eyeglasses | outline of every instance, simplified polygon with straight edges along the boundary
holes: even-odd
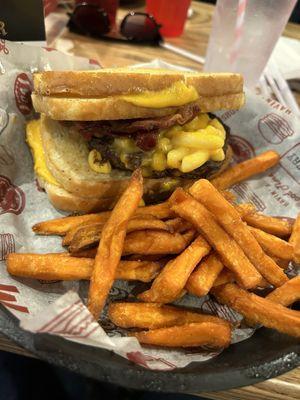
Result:
[[[111,24],[107,13],[96,5],[84,2],[77,4],[72,14],[70,14],[70,18],[68,25],[70,31],[96,38],[104,38],[122,40],[126,40],[138,43],[158,44],[162,39],[162,38],[159,32],[160,25],[155,20],[153,16],[146,13],[138,12],[131,12],[125,16],[121,23],[119,32],[122,37],[119,37],[108,35],[111,31]]]

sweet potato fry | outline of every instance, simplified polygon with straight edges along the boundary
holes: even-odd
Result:
[[[105,223],[108,219],[111,212],[107,211],[108,212],[104,212],[96,214],[90,214],[75,216],[64,217],[41,222],[34,225],[32,228],[35,233],[43,235],[58,235],[62,236],[66,234],[69,230],[82,224]]]
[[[283,271],[269,256],[265,254],[262,248],[257,240],[255,235],[253,235],[247,226],[242,220],[239,213],[236,210],[234,206],[230,204],[208,180],[200,179],[189,189],[190,193],[210,211],[230,236],[232,236],[255,267],[263,277],[276,287],[280,286],[288,280],[288,278]]]
[[[111,321],[116,325],[123,328],[130,328],[153,329],[184,325],[190,323],[199,322],[210,322],[229,326],[228,322],[222,319],[212,315],[196,313],[186,309],[173,306],[169,306],[152,303],[138,303],[120,302],[110,303],[108,314]]]
[[[130,336],[136,337],[140,343],[168,347],[188,347],[209,346],[215,348],[221,348],[229,346],[231,338],[231,330],[229,326],[207,322],[201,323],[192,323],[184,325],[138,332],[130,333]]]
[[[109,292],[116,276],[116,270],[121,258],[126,232],[128,221],[134,214],[143,196],[143,182],[140,170],[136,170],[132,175],[129,185],[118,201],[110,215],[110,216],[102,231],[101,240],[96,255],[93,272],[91,278],[88,296],[88,309],[92,314],[97,320],[102,310]]]
[[[294,252],[293,251],[293,246],[289,243],[275,236],[256,228],[250,227],[249,228],[253,235],[264,250],[268,255],[280,258],[284,260],[292,260]]]
[[[104,223],[98,222],[100,223],[89,224],[91,223],[83,223],[79,225],[72,228],[66,232],[62,239],[62,246],[69,246],[74,237],[78,231],[82,228],[92,225],[101,225],[103,228]],[[102,231],[102,228],[101,229]]]
[[[289,239],[289,243],[293,246],[294,252],[294,260],[295,262],[300,264],[300,213],[299,213],[293,225],[292,229],[292,233]]]
[[[161,268],[160,264],[158,262],[150,261],[129,261],[121,260],[118,265],[116,272],[116,279],[124,280],[128,281],[132,281],[151,282],[158,274]]]
[[[165,303],[170,303],[176,300],[181,294],[192,271],[204,256],[208,254],[211,248],[207,241],[200,236],[198,236],[183,252],[174,259],[170,260],[154,281],[150,289],[138,295],[139,299],[146,302]]]
[[[266,296],[267,299],[279,304],[283,306],[289,306],[293,304],[295,302],[300,300],[300,276],[298,276],[291,279],[283,285],[281,287],[277,288],[270,293]]]
[[[168,232],[162,231],[158,232],[158,231],[147,230],[145,231],[138,231],[129,233],[126,237],[123,250],[123,255],[137,254],[143,255],[160,254],[177,254],[184,250],[188,245],[193,238],[195,234],[195,230],[190,230],[183,234],[175,233],[172,234]]]
[[[165,222],[167,225],[171,233],[177,232],[178,233],[182,233],[193,228],[191,224],[187,221],[186,221],[183,219],[178,217],[173,219],[167,220]]]
[[[265,326],[269,328],[275,329],[286,334],[300,338],[300,311],[291,310],[279,304],[277,304],[268,299],[260,297],[252,293],[250,293],[232,283],[225,284],[212,289],[212,294],[216,297],[218,301],[231,307],[238,312],[243,315],[246,319]]]
[[[287,269],[289,264],[289,260],[280,259],[280,258],[272,256],[270,256],[278,266],[284,270],[286,270]]]
[[[189,293],[200,297],[206,295],[210,290],[213,286],[215,281],[220,274],[224,266],[215,253],[211,253],[207,259],[203,260],[200,264],[196,269],[190,276],[187,282],[186,287]]]
[[[222,194],[227,201],[232,202],[232,203],[236,201],[236,195],[233,193],[227,190],[223,190],[225,191],[221,191]]]
[[[242,204],[235,205],[235,209],[237,210],[240,215],[242,219],[247,215],[251,214],[255,212],[255,208],[252,204],[248,203],[240,203]]]
[[[77,232],[84,228],[88,230],[90,228],[87,228],[96,225],[99,227],[99,232],[101,232],[105,223],[106,222],[92,223],[86,223],[84,222],[79,225],[72,228],[68,231],[66,233],[64,237],[63,238],[62,245],[65,246],[69,246]],[[142,218],[144,222],[144,220],[155,220],[161,221],[151,215],[145,214]],[[141,220],[141,217],[134,215],[130,220],[128,224],[127,231],[128,233],[130,224],[133,220],[137,219]]]
[[[72,257],[79,258],[90,258],[94,259],[96,256],[97,251],[97,247],[96,247],[88,249],[84,250],[83,250],[79,252],[72,253]]]
[[[105,223],[111,215],[111,211],[106,211],[106,212],[76,216],[64,217],[38,223],[33,226],[33,231],[38,234],[47,235],[59,235],[63,236],[71,229],[84,223],[84,224]],[[167,202],[160,204],[142,207],[140,207],[136,210],[135,214],[140,216],[145,215],[151,215],[159,219],[166,219],[172,217],[172,213],[168,206]]]
[[[266,151],[258,156],[235,165],[227,169],[217,177],[211,180],[211,182],[216,188],[220,190],[224,190],[232,186],[253,176],[261,173],[272,167],[278,163],[280,159],[280,157],[278,153],[274,151]]]
[[[255,212],[244,215],[242,219],[249,225],[256,228],[260,229],[268,233],[281,237],[285,237],[290,235],[292,231],[292,225],[288,221],[281,218],[277,218],[269,216]]]
[[[168,254],[178,254],[186,248],[195,235],[195,231],[192,229],[182,234],[176,233],[172,234],[164,231],[154,231],[150,230],[131,232],[126,236],[122,255],[138,254],[139,256],[144,255],[158,255],[162,257]],[[95,258],[97,250],[97,247],[92,248],[72,253],[72,256],[76,257]]]
[[[79,227],[72,239],[70,243],[69,248],[70,253],[72,253],[87,249],[96,246],[99,242],[101,237],[101,233],[103,228],[103,224],[99,223],[100,224],[86,225],[88,226]],[[163,230],[168,231],[170,230],[167,224],[163,221],[152,217],[151,219],[145,218],[134,218],[129,221],[127,227],[127,233],[137,231],[148,229],[155,230]]]
[[[171,208],[175,213],[191,222],[203,235],[206,239],[216,250],[225,266],[232,270],[236,275],[243,286],[247,288],[252,288],[257,287],[261,283],[262,277],[256,269],[250,262],[242,250],[238,245],[215,220],[212,214],[200,203],[182,189],[177,189],[170,198],[169,200]]]
[[[6,261],[7,270],[11,275],[30,278],[46,280],[89,280],[93,270],[94,263],[94,259],[86,258],[62,257],[62,253],[41,254],[21,253],[10,253]],[[136,280],[144,282],[149,282],[153,280],[158,273],[160,269],[159,263],[144,261],[120,261],[116,271],[116,279],[129,280]]]
[[[236,281],[236,278],[233,272],[224,267],[214,282],[213,287],[214,287],[226,284],[227,283],[231,283]]]

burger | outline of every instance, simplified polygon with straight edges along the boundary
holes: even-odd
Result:
[[[228,145],[229,129],[212,113],[221,110],[237,110],[244,105],[243,80],[242,75],[229,73],[205,73],[147,69],[105,69],[94,71],[49,71],[34,74],[34,88],[32,99],[35,110],[40,113],[40,118],[27,124],[27,140],[33,155],[35,171],[40,185],[44,188],[54,206],[67,211],[89,212],[111,208],[125,188],[133,171],[140,167],[144,178],[144,201],[148,203],[161,201],[178,186],[186,187],[198,178],[213,178],[227,166],[231,158],[231,151]]]

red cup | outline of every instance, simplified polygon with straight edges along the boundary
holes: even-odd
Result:
[[[108,15],[110,23],[112,27],[115,25],[116,16],[119,0],[76,0],[76,4],[79,4],[84,2],[90,4],[98,6],[99,8],[104,10]]]
[[[173,37],[180,36],[183,32],[189,6],[190,6],[191,0],[146,0],[146,9],[147,13],[152,14],[157,22],[161,25],[160,32],[164,37]]]
[[[43,1],[44,5],[44,15],[45,17],[56,10],[58,1],[56,0],[45,0]]]

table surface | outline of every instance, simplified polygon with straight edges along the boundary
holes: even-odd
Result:
[[[49,19],[47,28],[48,38],[48,45],[68,52],[75,55],[96,59],[104,67],[121,66],[150,61],[156,58],[162,59],[168,62],[181,65],[199,70],[202,68],[200,64],[161,48],[148,46],[134,46],[123,43],[96,40],[73,34],[64,29],[65,17],[64,13],[55,13]],[[300,400],[300,367],[279,377],[251,386],[225,391],[210,393],[201,393],[201,397],[206,397],[211,399],[234,400]],[[205,3],[193,2],[192,7],[194,11],[193,15],[187,22],[184,34],[180,37],[166,40],[170,43],[203,56],[205,55],[211,24],[212,15],[214,7]],[[27,356],[34,356],[21,348],[5,337],[0,335],[0,350],[8,351]],[[295,24],[288,24],[283,35],[300,40],[300,27]],[[118,14],[120,18],[127,13],[128,9],[121,9]],[[298,103],[300,98],[298,94]]]

